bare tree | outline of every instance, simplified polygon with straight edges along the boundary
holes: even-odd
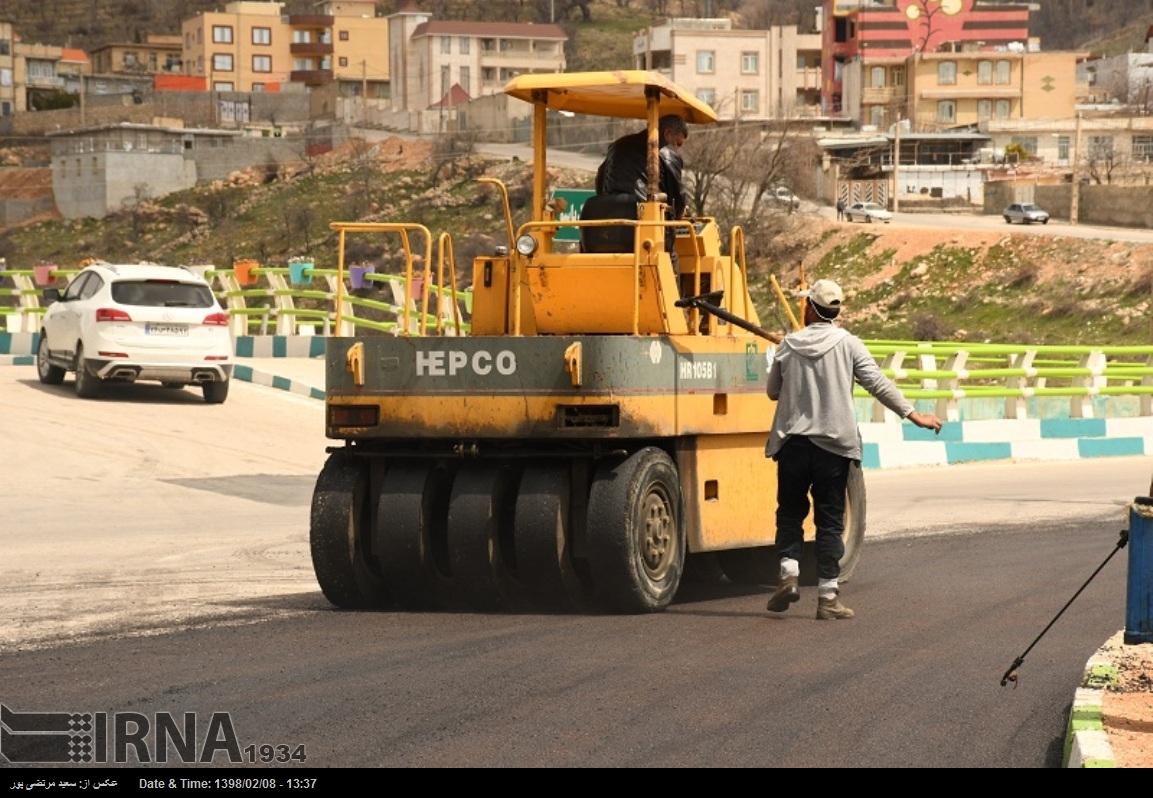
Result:
[[[147,215],[146,208],[152,198],[152,193],[150,185],[146,183],[138,183],[134,185],[132,196],[125,198],[122,203],[122,208],[130,214],[131,222],[134,239],[139,240],[143,233]]]

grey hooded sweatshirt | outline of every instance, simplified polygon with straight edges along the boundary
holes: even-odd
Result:
[[[915,409],[893,382],[887,379],[860,339],[830,323],[818,322],[788,335],[778,347],[768,376],[767,393],[778,404],[766,447],[766,457],[772,457],[781,449],[788,437],[796,435],[807,436],[813,443],[830,452],[859,461],[862,455],[862,444],[852,396],[854,380],[889,409],[904,418]]]

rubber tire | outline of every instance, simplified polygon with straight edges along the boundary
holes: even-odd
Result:
[[[41,329],[37,353],[36,365],[39,381],[44,384],[53,385],[62,384],[67,370],[49,362],[48,355],[48,344],[45,332]]]
[[[1043,225],[1047,225],[1048,221],[1048,219],[1044,220],[1042,222]]]
[[[866,218],[866,222],[870,224],[874,223],[874,219],[875,218],[870,215],[866,215],[865,220]]]
[[[449,501],[446,532],[450,567],[453,578],[453,590],[449,599],[459,599],[465,608],[472,610],[503,610],[517,603],[517,592],[513,585],[506,554],[511,552],[511,545],[502,544],[503,529],[511,533],[511,516],[516,500],[516,485],[520,475],[508,465],[494,461],[464,464],[455,474]]]
[[[844,553],[840,561],[841,570],[838,582],[845,583],[850,579],[859,562],[863,546],[866,524],[866,497],[863,471],[859,464],[851,463],[846,490],[845,528],[843,533]],[[816,585],[818,581],[815,542],[807,541],[801,562],[800,581],[801,585]]]
[[[368,499],[368,469],[365,463],[338,449],[330,455],[317,479],[311,503],[310,544],[313,567],[322,592],[331,603],[342,609],[362,609],[386,606],[390,603],[390,595],[368,551],[369,541],[366,535],[371,516]]]
[[[518,489],[513,526],[516,570],[516,578],[535,607],[560,611],[587,611],[591,608],[590,591],[582,579],[573,557],[573,498],[571,465],[544,462],[530,464],[524,469]]]
[[[686,548],[686,536],[683,498],[675,464],[666,452],[654,447],[645,447],[621,462],[602,464],[597,470],[590,489],[586,534],[590,572],[596,601],[606,611],[620,613],[640,613],[660,611],[671,602],[677,591],[683,571]]]
[[[75,390],[77,397],[87,399],[96,397],[100,391],[101,379],[88,371],[83,353],[83,345],[78,343],[75,361]]]
[[[1007,216],[1003,216],[1004,220],[1006,224],[1011,224],[1012,222],[1011,218]]]
[[[202,388],[204,400],[207,404],[221,404],[226,401],[229,391],[231,380],[216,381],[203,383]]]

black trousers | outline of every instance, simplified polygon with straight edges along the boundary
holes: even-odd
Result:
[[[843,537],[847,481],[852,460],[822,449],[805,436],[792,436],[775,456],[778,474],[777,485],[776,544],[779,557],[800,560],[803,552],[803,523],[812,507],[816,526],[816,549],[818,560],[818,576],[822,579],[836,579],[840,573],[840,561],[844,553]]]

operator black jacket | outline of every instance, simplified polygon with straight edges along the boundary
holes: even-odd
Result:
[[[633,194],[641,201],[647,200],[648,191],[647,174],[647,130],[620,137],[610,145],[605,158],[598,170],[595,186],[597,194],[612,194],[616,193]],[[687,206],[683,185],[683,158],[675,148],[665,145],[660,150],[660,190],[665,194],[674,219],[681,218]]]

